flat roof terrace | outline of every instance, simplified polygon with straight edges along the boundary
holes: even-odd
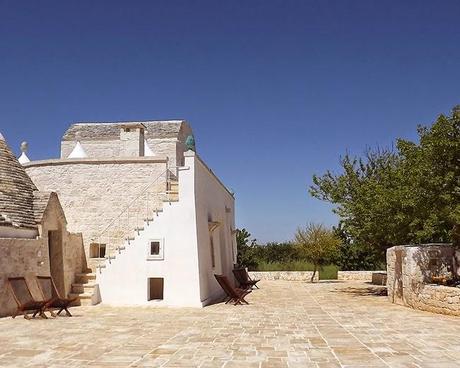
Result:
[[[221,303],[200,309],[110,307],[105,305],[71,308],[75,317],[27,321],[21,317],[0,319],[0,367],[226,367],[313,367],[318,368],[341,367],[460,367],[460,318],[419,311],[389,303],[386,297],[381,295],[381,288],[358,282],[321,282],[316,284],[282,281],[262,281],[260,290],[256,290],[247,298],[250,306],[234,306]]]

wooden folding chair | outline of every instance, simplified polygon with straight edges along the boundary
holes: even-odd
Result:
[[[60,296],[55,284],[51,276],[37,276],[37,283],[40,290],[43,296],[43,298],[49,300],[45,307],[46,308],[55,308],[60,310],[57,313],[58,316],[63,311],[65,311],[67,316],[71,317],[72,316],[68,309],[71,303],[72,303],[78,298],[63,298]]]
[[[33,311],[32,319],[34,318],[38,313],[40,317],[44,318],[48,318],[44,312],[46,305],[50,300],[35,300],[33,297],[28,284],[24,277],[9,277],[7,282],[18,307],[16,311],[13,313],[12,318],[15,318],[20,312],[24,313],[24,319],[31,319],[31,318],[27,313],[27,311]]]
[[[256,284],[261,280],[255,280],[251,279],[246,269],[242,268],[240,269],[234,269],[233,272],[234,275],[239,284],[240,284],[241,288],[246,289],[251,289],[254,287],[259,288]]]
[[[234,288],[230,283],[227,277],[223,275],[218,275],[214,275],[219,284],[227,295],[225,305],[231,302],[235,305],[241,304],[245,303],[246,304],[250,304],[244,299],[252,290],[246,290],[238,288]]]

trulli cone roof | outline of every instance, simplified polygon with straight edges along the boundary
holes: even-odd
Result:
[[[35,224],[33,206],[34,196],[33,192],[37,189],[34,184],[8,146],[0,132],[0,218],[7,219],[13,226],[30,228],[34,228]]]
[[[86,158],[88,157],[85,151],[79,141],[78,140],[74,148],[70,154],[69,154],[68,158]]]

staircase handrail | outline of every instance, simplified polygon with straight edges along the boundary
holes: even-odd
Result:
[[[138,195],[127,204],[118,215],[113,218],[109,223],[98,235],[91,238],[92,242],[103,237],[106,232],[110,229],[113,224],[125,214],[142,195],[146,193],[148,189],[158,182],[161,177],[166,173],[166,184],[168,187],[170,167],[169,167],[159,175],[151,182],[140,191]],[[167,190],[166,193],[155,193],[158,194],[167,194]]]

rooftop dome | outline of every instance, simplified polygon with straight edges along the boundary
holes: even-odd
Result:
[[[0,132],[0,218],[4,220],[8,220],[8,223],[15,227],[34,228],[36,227],[34,216],[33,206],[34,196],[33,192],[37,189],[29,177],[8,146]],[[5,225],[7,221],[0,221]]]

